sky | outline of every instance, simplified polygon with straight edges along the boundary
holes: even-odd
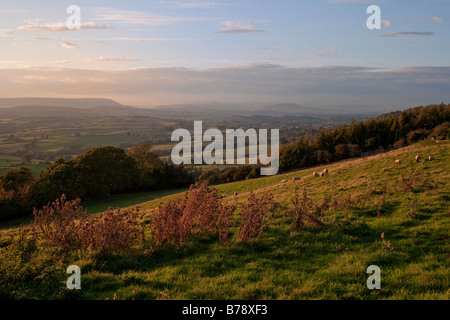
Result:
[[[0,97],[93,97],[110,98],[124,104],[142,107],[171,104],[219,102],[254,105],[292,102],[307,106],[333,106],[354,105],[362,108],[389,110],[450,101],[450,0],[443,1],[285,0],[258,0],[102,1],[94,0],[48,1],[0,1]],[[381,10],[381,30],[370,30],[365,24],[370,15],[367,11],[369,5],[378,5]],[[67,26],[69,5],[78,5],[81,11],[81,30],[71,30]]]

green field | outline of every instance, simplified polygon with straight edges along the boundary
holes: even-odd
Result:
[[[23,166],[23,167],[27,167],[33,170],[35,177],[37,177],[40,171],[44,170],[46,167],[46,165],[34,162],[30,164],[23,164],[20,159],[21,158],[16,157],[0,156],[0,175],[9,170],[13,169],[17,169]]]
[[[223,199],[227,203],[242,206],[251,190],[258,194],[273,193],[276,201],[282,205],[260,242],[236,243],[236,227],[231,230],[231,246],[225,246],[214,239],[206,238],[192,241],[178,248],[153,246],[150,241],[133,252],[99,258],[94,256],[77,253],[64,262],[55,260],[43,270],[34,268],[32,280],[26,281],[7,273],[11,280],[3,283],[3,294],[11,298],[27,298],[136,299],[437,299],[448,300],[450,296],[449,246],[450,216],[450,144],[436,144],[432,142],[424,142],[373,157],[354,159],[328,165],[329,174],[322,178],[313,178],[312,171],[322,171],[325,166],[269,177],[217,186],[220,194],[240,194]],[[297,231],[290,231],[291,219],[287,215],[295,188],[306,188],[309,198],[318,203],[329,201],[326,197],[349,203],[348,207],[342,206],[335,210],[329,209],[320,218],[327,225],[322,228],[309,223]],[[150,221],[159,203],[182,197],[178,190],[172,193],[152,193],[119,197],[109,202],[115,207],[132,207],[138,204],[146,211],[146,218]],[[76,293],[64,289],[65,268],[73,263],[82,268],[82,290]],[[371,264],[381,267],[381,290],[370,290],[366,287],[367,269]],[[3,241],[18,228],[5,224],[0,231]],[[104,210],[106,203],[87,203],[87,209],[93,213]],[[424,158],[432,155],[436,160],[415,162],[414,158],[417,153]],[[289,179],[298,175],[302,180],[282,184],[281,179]],[[402,159],[402,164],[396,164],[395,159]],[[237,214],[234,218],[237,224],[240,218]],[[37,265],[43,265],[43,257]]]

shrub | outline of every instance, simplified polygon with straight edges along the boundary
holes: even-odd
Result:
[[[185,193],[184,199],[171,201],[164,206],[159,206],[158,211],[154,218],[152,230],[152,237],[157,244],[170,244],[179,245],[197,236],[211,236],[218,237],[223,243],[228,244],[228,234],[231,217],[234,207],[222,206],[222,200],[215,189],[207,187],[205,183],[201,184],[198,183],[191,186],[189,191]]]
[[[76,220],[83,217],[86,211],[80,206],[81,199],[78,199],[70,201],[66,201],[66,196],[62,194],[61,198],[46,206],[41,210],[34,209],[33,212],[35,218],[34,219],[33,229],[34,235],[41,246],[56,247],[62,250],[63,255],[67,254],[69,250],[73,250],[79,246],[79,230],[76,223]]]
[[[254,239],[258,242],[261,237],[265,229],[272,218],[277,208],[277,204],[273,199],[273,194],[266,194],[261,197],[256,197],[254,193],[250,192],[247,202],[241,213],[241,222],[238,231],[238,242],[245,242]]]
[[[294,194],[294,199],[292,200],[293,208],[291,212],[291,217],[293,218],[293,222],[290,229],[298,229],[304,226],[306,218],[319,225],[324,226],[325,224],[311,214],[313,212],[322,211],[329,207],[328,203],[330,200],[329,198],[325,198],[323,202],[320,206],[316,207],[310,199],[308,198],[306,188],[304,188],[301,202],[299,199],[298,189],[296,186]]]
[[[143,242],[145,239],[144,224],[139,222],[142,218],[138,211],[128,211],[114,210],[111,207],[97,218],[86,219],[82,220],[79,226],[79,230],[78,234],[81,245],[82,251],[92,250],[101,254],[111,254],[130,249],[134,243]]]
[[[80,204],[81,200],[79,199],[67,201],[64,194],[61,198],[39,210],[34,209],[34,213],[35,219],[32,228],[34,237],[40,247],[54,247],[60,250],[63,260],[65,259],[70,252],[80,250],[84,252],[92,251],[96,253],[105,254],[112,254],[131,248],[134,243],[145,240],[144,234],[143,223],[139,221],[141,217],[139,213],[135,211],[123,211],[117,210],[115,213],[111,208],[103,213],[98,217],[87,217],[86,212]]]
[[[183,229],[181,225],[181,218],[183,214],[183,209],[181,205],[181,200],[173,200],[163,206],[161,204],[158,209],[158,212],[155,216],[153,222],[152,231],[151,231],[153,240],[158,244],[162,245],[167,244],[172,244],[177,245],[181,244],[184,240],[183,235]]]

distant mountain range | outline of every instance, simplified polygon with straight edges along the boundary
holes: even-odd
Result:
[[[251,116],[255,115],[268,116],[311,116],[330,115],[334,114],[338,115],[347,114],[369,114],[366,112],[362,112],[364,106],[340,106],[336,108],[310,107],[306,107],[293,103],[285,103],[261,107],[247,106],[214,102],[203,104],[183,104],[162,106],[158,106],[151,108],[139,108],[123,105],[111,99],[99,99],[95,98],[77,99],[51,98],[0,98],[0,118],[6,119],[13,118],[46,117],[72,117],[95,116],[140,116],[162,118],[170,118],[175,119],[182,118],[186,120],[193,119],[202,119],[220,116]]]

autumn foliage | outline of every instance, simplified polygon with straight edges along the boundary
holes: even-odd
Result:
[[[185,195],[183,199],[173,200],[165,205],[160,205],[153,221],[152,234],[153,240],[158,244],[171,244],[178,245],[184,243],[190,239],[201,236],[210,236],[217,237],[223,243],[228,243],[228,233],[230,225],[232,212],[234,211],[234,207],[222,205],[220,196],[217,194],[217,190],[206,186],[206,184],[197,184],[191,185],[190,189]]]

